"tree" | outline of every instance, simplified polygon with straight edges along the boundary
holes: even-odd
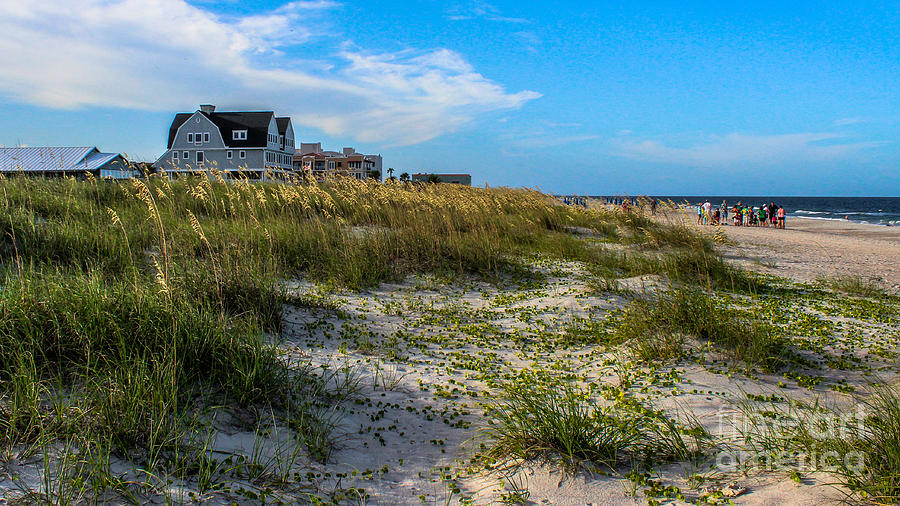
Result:
[[[380,171],[376,169],[377,170],[370,170],[368,174],[370,178],[376,179],[380,179],[381,177],[381,173]]]
[[[394,170],[393,168],[389,168],[388,170],[387,168],[387,172],[392,179],[393,177]]]
[[[440,183],[441,181],[440,177],[435,174],[428,174],[427,178],[427,182],[430,183]]]
[[[402,172],[400,176],[400,181],[405,182],[409,180],[410,179],[410,175],[406,172]]]

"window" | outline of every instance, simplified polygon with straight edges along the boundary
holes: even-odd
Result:
[[[196,154],[196,159],[197,163],[203,163],[204,161],[204,152],[202,151],[197,151]]]
[[[208,132],[204,132],[206,133],[203,133],[203,142],[208,143],[210,139],[210,135]]]
[[[188,143],[192,143],[194,142],[193,137],[193,133],[188,133],[187,136],[187,141]]]
[[[331,161],[328,162],[329,168],[330,170],[334,170],[335,168],[335,162]]]
[[[247,130],[234,130],[233,133],[233,140],[246,140],[247,138]]]
[[[184,160],[188,160],[189,158],[189,152],[187,151],[183,151],[182,156],[182,157]]]
[[[246,157],[246,152],[242,150],[240,151],[239,152],[239,158],[241,159],[245,159]]]
[[[233,152],[230,150],[229,149],[226,153],[226,158],[230,160],[231,159],[233,158]]]

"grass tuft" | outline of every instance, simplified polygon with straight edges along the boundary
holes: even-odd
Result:
[[[673,420],[634,401],[626,401],[614,406],[603,405],[572,385],[566,384],[559,386],[540,385],[508,386],[504,396],[490,411],[491,418],[485,435],[488,442],[485,457],[494,467],[509,468],[530,460],[542,460],[556,464],[573,473],[580,469],[594,469],[599,467],[614,471],[623,466],[637,466],[697,458],[705,453],[706,437],[684,438],[685,433],[701,434],[701,431],[686,431]]]
[[[636,300],[626,309],[619,321],[617,332],[622,339],[630,341],[635,353],[642,359],[651,360],[674,358],[683,355],[684,336],[690,336],[698,340],[713,344],[734,360],[742,361],[749,366],[759,366],[769,369],[778,368],[789,356],[788,343],[777,329],[754,318],[750,314],[725,306],[704,292],[692,289],[678,289],[659,294],[653,300]]]

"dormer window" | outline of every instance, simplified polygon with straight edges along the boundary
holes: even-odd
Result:
[[[233,130],[233,140],[247,140],[247,130]]]

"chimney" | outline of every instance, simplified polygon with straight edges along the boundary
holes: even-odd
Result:
[[[203,104],[201,105],[200,106],[200,111],[204,113],[209,114],[213,113],[215,110],[215,105],[207,104]]]
[[[344,147],[343,150],[343,154],[344,156],[348,156],[354,154],[355,154],[355,149],[351,147]]]

